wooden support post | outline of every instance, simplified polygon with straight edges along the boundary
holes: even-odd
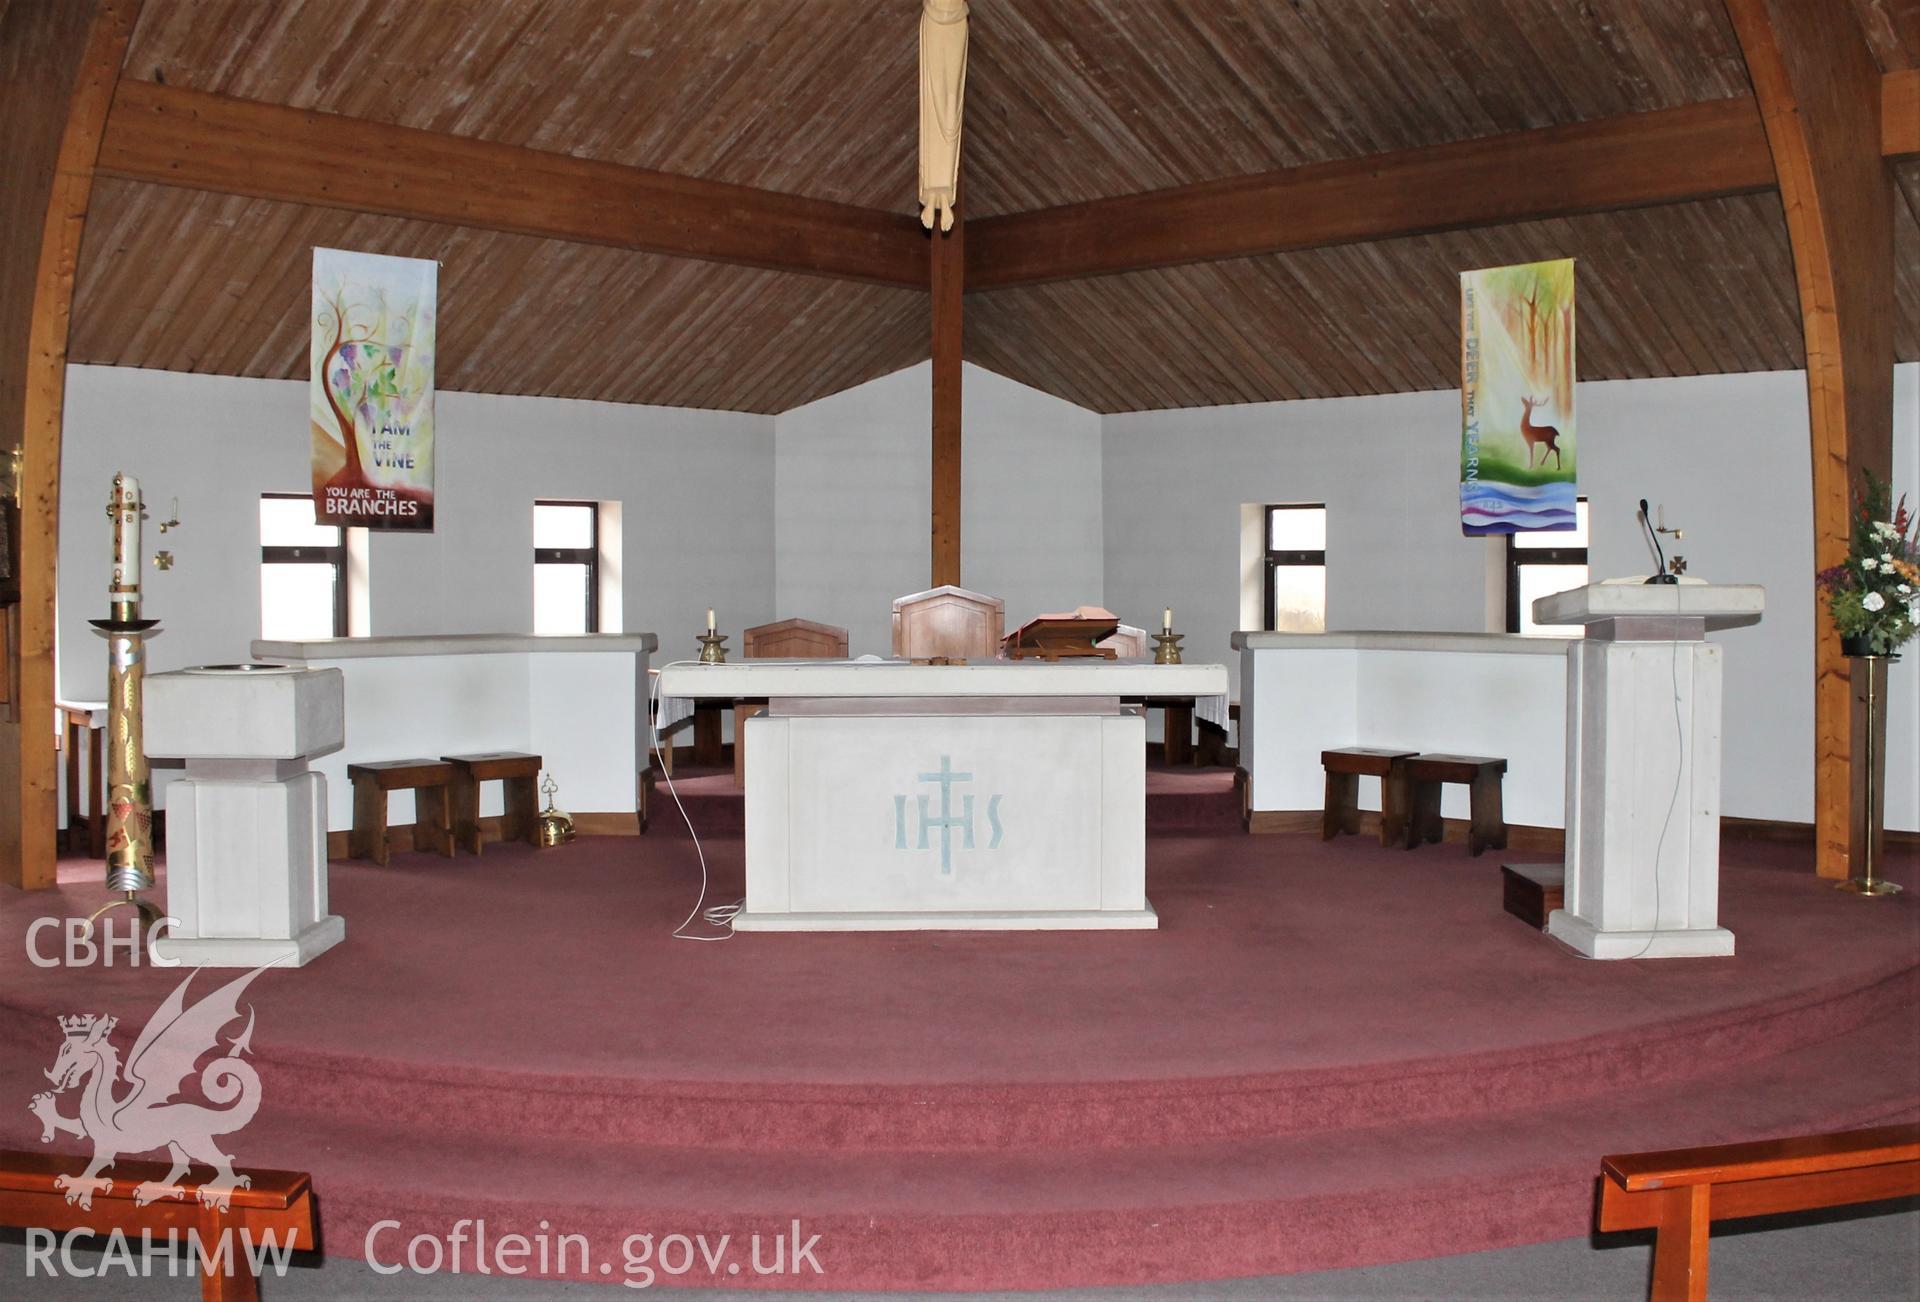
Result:
[[[1711,1184],[1695,1184],[1661,1191],[1651,1291],[1652,1302],[1705,1302],[1707,1293]]]
[[[0,453],[22,452],[20,503],[13,520],[21,601],[8,615],[6,709],[0,712],[0,880],[27,889],[51,888],[56,876],[57,762],[54,731],[55,562],[58,530],[60,453],[68,331],[73,286],[101,136],[140,5],[139,0],[33,0],[0,8],[0,174],[8,178],[0,193],[0,414]]]
[[[1724,0],[1747,64],[1775,165],[1792,247],[1806,346],[1811,435],[1815,567],[1824,569],[1845,559],[1854,499],[1867,468],[1886,478],[1891,471],[1894,283],[1893,186],[1881,149],[1884,82],[1852,10],[1807,0]],[[1865,771],[1854,757],[1864,752],[1865,711],[1851,690],[1849,662],[1840,654],[1838,638],[1822,610],[1817,614],[1814,662],[1816,868],[1821,877],[1846,877],[1865,861]]]
[[[931,572],[931,587],[961,584],[963,289],[964,285],[964,215],[956,209],[954,226],[950,232],[933,231],[931,264],[932,372]]]

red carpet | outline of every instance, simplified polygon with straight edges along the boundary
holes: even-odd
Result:
[[[632,1233],[771,1233],[797,1217],[820,1241],[821,1276],[725,1278],[717,1282],[848,1289],[1040,1287],[1211,1278],[1460,1252],[1585,1233],[1603,1152],[1828,1129],[1920,1115],[1920,904],[1845,898],[1813,878],[1793,848],[1729,845],[1722,908],[1741,945],[1734,959],[1602,964],[1574,958],[1499,909],[1498,855],[1471,860],[1456,846],[1387,852],[1361,839],[1162,834],[1149,841],[1149,893],[1164,925],[1153,933],[744,936],[716,945],[667,938],[692,906],[699,871],[685,835],[584,841],[555,852],[491,846],[481,861],[400,855],[388,870],[336,862],[332,890],[349,939],[304,971],[265,973],[252,989],[263,1107],[230,1145],[241,1164],[312,1170],[329,1252],[358,1256],[374,1222],[401,1220],[405,1238],[484,1216],[491,1234],[582,1232],[604,1257]],[[36,1146],[39,1125],[23,1110],[60,1043],[54,1013],[114,1013],[127,1044],[180,974],[148,969],[40,969],[0,946],[0,1144]],[[40,914],[83,915],[100,899],[96,866],[73,864],[57,896],[0,892],[11,929]],[[713,903],[739,896],[739,840],[707,839]],[[1915,878],[1911,853],[1890,874]]]

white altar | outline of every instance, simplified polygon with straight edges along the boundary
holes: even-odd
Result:
[[[352,826],[352,795],[345,768],[352,763],[504,750],[538,753],[560,786],[561,798],[575,814],[629,814],[638,810],[638,775],[647,767],[648,666],[657,639],[650,633],[565,636],[474,634],[342,638],[302,642],[254,641],[253,658],[311,668],[337,668],[345,678],[346,730],[345,747],[314,765],[327,779],[329,829],[342,832]],[[390,819],[395,825],[413,822],[412,792],[394,792],[390,799]],[[499,784],[483,784],[481,815],[501,813]]]
[[[1153,928],[1158,920],[1145,895],[1145,729],[1140,712],[1122,709],[1121,698],[1219,695],[1227,689],[1224,666],[1091,661],[918,665],[905,662],[757,661],[738,664],[666,666],[659,677],[663,697],[768,699],[768,711],[746,722],[746,899],[736,930],[1079,929]]]

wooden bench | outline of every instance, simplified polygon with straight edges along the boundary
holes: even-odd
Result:
[[[369,859],[382,867],[389,863],[388,793],[395,790],[414,790],[416,811],[412,842],[415,849],[430,849],[446,858],[454,854],[449,807],[449,789],[455,778],[454,766],[443,761],[418,758],[350,764],[347,773],[353,789],[353,821],[349,839],[349,857]]]
[[[56,1183],[58,1177],[77,1174],[87,1166],[86,1158],[39,1152],[0,1151],[0,1226],[57,1233],[83,1229],[101,1237],[95,1241],[79,1240],[77,1246],[104,1246],[105,1237],[117,1229],[130,1245],[140,1245],[143,1230],[158,1244],[166,1244],[171,1233],[197,1274],[210,1260],[218,1269],[201,1274],[201,1297],[208,1302],[248,1302],[259,1297],[256,1277],[245,1247],[271,1237],[276,1250],[313,1250],[317,1247],[314,1203],[307,1173],[247,1169],[250,1186],[233,1190],[225,1210],[199,1203],[200,1180],[169,1181],[170,1167],[165,1163],[119,1158],[110,1169],[112,1188],[93,1193],[90,1208],[68,1203],[66,1190]],[[169,1192],[144,1206],[135,1204],[135,1190],[145,1181],[181,1190],[179,1198]],[[186,1236],[195,1234],[201,1249],[196,1252]],[[223,1235],[228,1256],[221,1257]]]
[[[1467,784],[1470,789],[1470,826],[1468,840],[1470,854],[1477,856],[1489,847],[1506,848],[1507,834],[1502,805],[1502,780],[1508,762],[1503,758],[1441,754],[1422,754],[1406,761],[1409,817],[1405,844],[1410,850],[1425,842],[1439,842],[1442,838],[1441,798],[1443,783]]]
[[[503,783],[502,841],[520,841],[537,848],[540,844],[539,833],[537,785],[543,761],[540,755],[517,752],[489,752],[441,757],[452,767],[453,844],[480,856],[484,838],[479,820],[480,783],[497,779]]]
[[[1603,1158],[1597,1221],[1600,1231],[1656,1230],[1651,1296],[1657,1302],[1707,1298],[1709,1230],[1716,1221],[1824,1208],[1920,1194],[1920,1124],[1903,1124],[1853,1131],[1711,1147],[1616,1155]]]
[[[1371,776],[1381,779],[1381,816],[1379,837],[1381,846],[1391,845],[1406,836],[1407,789],[1405,763],[1417,753],[1411,751],[1366,747],[1347,747],[1322,751],[1325,786],[1322,832],[1323,840],[1330,840],[1342,833],[1359,833],[1358,777]]]

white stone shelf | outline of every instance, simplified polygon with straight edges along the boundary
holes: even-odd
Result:
[[[657,651],[657,636],[652,633],[593,634],[565,636],[541,636],[521,634],[473,633],[461,634],[334,638],[299,641],[255,640],[251,645],[251,654],[258,660],[306,662],[365,658],[499,653],[560,652],[647,652]]]
[[[1360,631],[1305,633],[1242,631],[1232,634],[1231,644],[1234,650],[1364,650],[1545,655],[1564,656],[1570,637],[1555,635],[1527,635],[1442,632]]]
[[[1160,696],[1219,696],[1229,689],[1225,665],[1165,665],[1136,661],[1015,662],[994,660],[955,665],[927,665],[901,661],[754,661],[714,665],[678,662],[660,670],[660,692],[663,697],[702,698],[796,697],[801,698],[887,697],[892,698],[1119,696],[1133,698]]]

